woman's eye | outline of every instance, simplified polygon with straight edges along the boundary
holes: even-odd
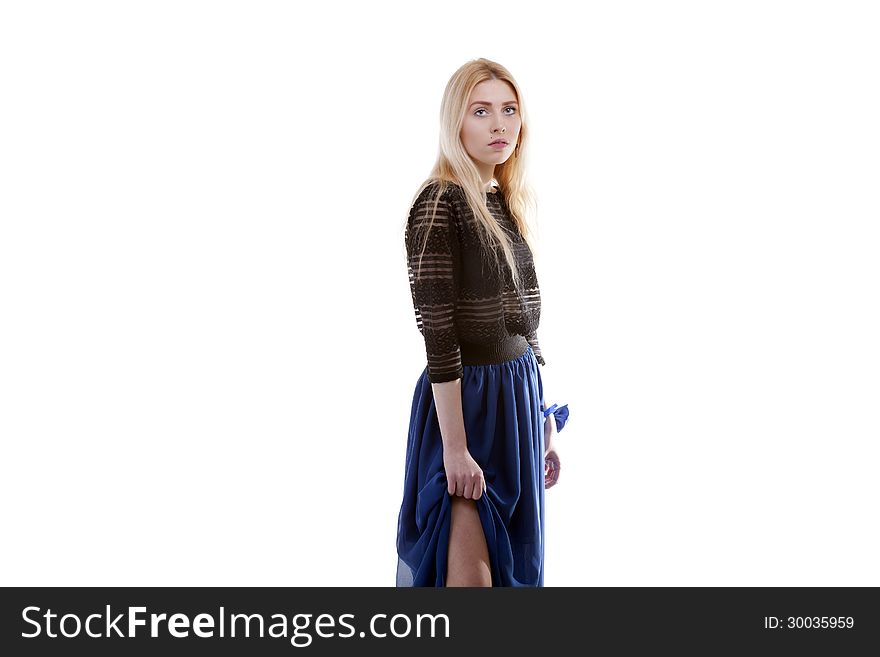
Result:
[[[516,112],[516,108],[510,106],[506,108],[505,107],[505,111],[507,109],[513,110],[514,111],[508,114],[508,115],[512,114]],[[476,115],[478,112],[482,112],[487,111],[483,108],[479,108],[475,113]]]

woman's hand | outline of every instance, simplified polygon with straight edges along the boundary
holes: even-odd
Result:
[[[545,455],[545,468],[544,472],[545,480],[545,489],[549,489],[558,483],[558,479],[560,471],[560,462],[558,454],[556,451],[555,447],[551,447]]]
[[[544,455],[545,461],[544,473],[545,481],[545,490],[553,487],[558,481],[560,470],[560,459],[554,443],[554,437],[557,433],[556,426],[556,421],[552,414],[545,418],[545,451]]]
[[[444,451],[443,457],[445,470],[448,482],[448,494],[461,496],[465,498],[477,500],[487,488],[482,470],[466,449],[458,450]]]

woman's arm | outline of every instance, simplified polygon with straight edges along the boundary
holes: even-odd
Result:
[[[422,194],[411,209],[405,236],[408,269],[413,303],[417,325],[424,338],[427,361],[427,375],[431,384],[451,381],[464,376],[455,319],[459,288],[460,264],[459,241],[454,205],[446,198],[436,199],[436,211],[430,194]]]
[[[467,440],[463,417],[461,386],[462,378],[453,381],[433,383],[432,387],[443,445],[443,459],[447,480],[447,489],[450,494],[476,500],[480,498],[487,488],[483,471],[467,449]]]
[[[449,494],[478,499],[487,488],[481,468],[469,454],[463,416],[461,383],[464,373],[455,321],[460,263],[459,246],[454,205],[444,198],[437,199],[436,208],[428,195],[422,195],[411,211],[405,238],[413,302],[418,326],[424,337],[427,360],[427,378],[431,383],[443,446],[443,461]]]
[[[467,451],[467,443],[463,417],[461,387],[461,378],[451,381],[432,384],[433,393],[442,437],[444,453]]]
[[[544,429],[545,451],[545,456],[551,449],[555,447],[554,439],[557,434],[556,421],[552,414],[544,418]]]

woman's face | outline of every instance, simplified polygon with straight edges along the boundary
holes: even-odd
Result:
[[[513,88],[506,82],[499,80],[486,80],[476,85],[470,95],[460,134],[460,138],[465,149],[476,165],[485,180],[494,176],[494,166],[505,162],[513,153],[518,140],[521,123],[518,106]],[[507,143],[501,147],[490,146],[490,142],[503,138]]]

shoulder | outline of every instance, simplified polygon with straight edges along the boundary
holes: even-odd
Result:
[[[443,225],[458,226],[461,204],[462,190],[456,183],[446,182],[442,184],[437,181],[431,181],[420,189],[413,202],[410,211],[410,221],[428,218],[433,218],[432,225]]]
[[[412,236],[437,235],[458,236],[460,232],[459,205],[456,199],[460,189],[453,182],[442,185],[437,181],[433,180],[426,184],[418,191],[410,209],[407,224],[407,231]]]
[[[444,181],[432,180],[423,187],[417,195],[416,201],[421,203],[428,202],[432,202],[439,198],[440,202],[452,203],[458,200],[462,196],[463,192],[461,188],[457,183],[450,181]]]

